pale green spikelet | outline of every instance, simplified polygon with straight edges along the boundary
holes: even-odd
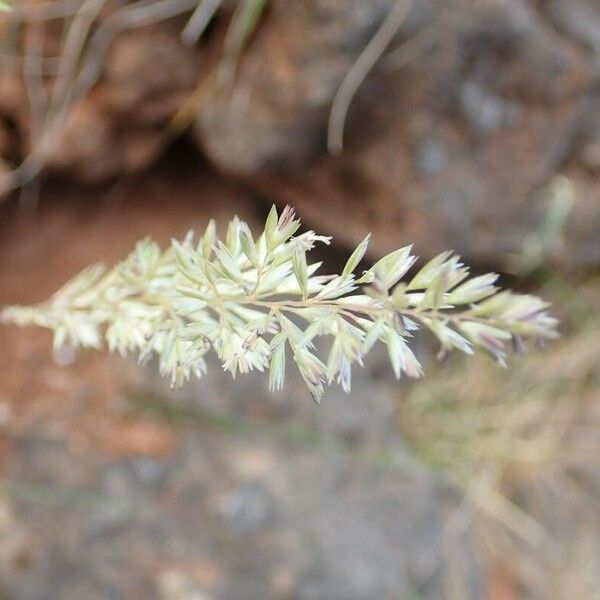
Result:
[[[123,354],[136,352],[141,362],[157,355],[160,373],[179,386],[193,375],[200,377],[206,369],[204,357],[212,349],[232,376],[254,370],[269,371],[269,385],[274,391],[283,387],[287,355],[292,357],[314,400],[320,402],[325,384],[340,383],[349,392],[352,368],[378,341],[386,345],[395,376],[421,377],[423,368],[409,346],[410,337],[423,326],[439,339],[441,358],[454,348],[471,355],[476,347],[486,350],[503,366],[508,341],[521,350],[526,340],[537,341],[556,337],[557,320],[547,314],[548,304],[538,297],[498,290],[496,273],[469,278],[468,268],[450,251],[434,257],[411,278],[401,281],[417,261],[408,245],[389,254],[357,277],[354,272],[366,253],[369,235],[363,240],[349,258],[341,274],[318,275],[320,264],[307,261],[307,254],[318,241],[329,245],[330,239],[310,231],[294,237],[301,224],[289,206],[279,215],[273,206],[262,233],[256,239],[247,224],[236,217],[230,222],[225,240],[218,240],[213,220],[197,242],[192,232],[163,251],[151,240],[140,241],[128,258],[107,272],[100,264],[86,269],[39,306],[5,308],[1,314],[3,321],[52,328],[55,347],[67,345],[98,348],[105,339],[109,349]],[[329,351],[320,359],[314,341],[323,335],[333,338]]]

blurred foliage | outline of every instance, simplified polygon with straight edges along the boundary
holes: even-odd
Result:
[[[449,368],[441,368],[419,386],[413,386],[398,406],[398,425],[410,448],[420,460],[460,489],[469,508],[473,530],[478,532],[487,552],[530,591],[543,585],[566,585],[567,581],[577,580],[579,592],[569,588],[556,597],[587,598],[592,591],[586,578],[590,569],[589,557],[575,559],[572,545],[580,542],[563,539],[563,526],[572,535],[587,518],[593,523],[592,532],[600,523],[597,472],[600,465],[600,354],[597,348],[600,337],[600,318],[596,309],[600,300],[600,287],[597,282],[576,290],[555,275],[545,286],[545,294],[556,300],[562,312],[564,337],[546,348],[542,353],[527,356],[511,367],[509,374],[500,371],[489,361],[480,356],[466,362],[457,356]],[[548,517],[547,503],[551,503],[561,516],[560,522]],[[576,574],[566,578],[564,568],[576,569]]]

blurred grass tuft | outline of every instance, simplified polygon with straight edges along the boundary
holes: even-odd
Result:
[[[546,597],[551,590],[556,598],[592,598],[600,591],[597,566],[593,556],[597,556],[600,524],[600,352],[597,347],[600,336],[600,285],[595,283],[567,293],[559,278],[547,282],[545,294],[558,299],[564,322],[564,337],[538,354],[523,357],[505,372],[482,356],[468,362],[455,356],[451,368],[441,367],[399,401],[398,425],[410,448],[421,462],[442,475],[460,489],[469,508],[469,526],[488,560],[524,587],[514,597]],[[583,532],[597,541],[588,550],[580,536]]]

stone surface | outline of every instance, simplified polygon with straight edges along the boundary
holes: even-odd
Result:
[[[597,57],[600,57],[600,6],[593,0],[570,0],[566,2],[559,0],[548,0],[542,4],[542,9],[554,25],[566,35],[584,44],[594,51]]]
[[[222,168],[238,173],[253,173],[269,169],[293,170],[318,153],[322,145],[323,129],[332,98],[349,68],[392,6],[395,0],[376,0],[366,3],[360,0],[351,0],[341,3],[335,0],[298,1],[294,2],[274,2],[260,32],[238,66],[234,85],[217,86],[198,116],[197,135],[200,144],[208,156]]]
[[[253,179],[259,189],[273,199],[295,205],[306,219],[334,234],[348,245],[357,243],[368,230],[374,231],[372,256],[412,241],[424,256],[450,247],[479,261],[511,270],[516,255],[522,253],[525,239],[542,227],[550,202],[536,194],[572,158],[593,111],[589,111],[596,76],[592,57],[577,40],[560,34],[531,4],[521,0],[500,2],[485,1],[448,12],[439,9],[429,26],[436,32],[436,44],[422,52],[400,70],[384,63],[364,82],[348,115],[345,151],[341,157],[326,156],[321,136],[320,147],[304,159],[303,168],[278,169],[264,163]],[[600,228],[600,205],[587,195],[578,197],[566,229],[566,243],[548,251],[550,261],[562,267],[591,266],[586,256],[598,254],[599,237],[577,227],[577,222],[591,223],[590,230]],[[240,70],[240,89],[256,104],[261,96],[260,85],[253,87],[244,77],[245,69],[258,64],[259,46],[253,47]],[[222,118],[220,127],[232,126],[238,145],[244,146],[245,130]],[[288,146],[302,147],[301,137],[289,134]],[[303,79],[303,63],[298,63],[291,81]],[[249,173],[257,169],[240,162],[236,172]],[[593,145],[584,153],[589,163],[594,161]],[[271,135],[288,134],[271,123]],[[248,149],[248,162],[262,153]],[[284,104],[277,104],[269,114],[287,109]],[[218,157],[213,148],[208,155]]]
[[[145,374],[144,390],[134,392],[125,403],[142,422],[163,417],[171,421],[179,443],[168,455],[151,459],[164,474],[157,483],[139,477],[133,456],[109,457],[101,450],[73,451],[62,439],[48,440],[46,427],[21,430],[4,476],[14,484],[7,489],[7,522],[0,550],[6,558],[0,567],[0,585],[9,598],[96,598],[131,597],[241,600],[297,598],[303,600],[362,600],[368,598],[406,597],[419,591],[421,598],[440,598],[444,568],[423,564],[421,560],[439,546],[445,533],[442,524],[459,502],[439,480],[426,472],[383,465],[369,457],[374,446],[411,464],[409,455],[400,445],[393,419],[389,418],[389,382],[367,370],[357,375],[355,400],[369,405],[363,429],[377,425],[377,436],[355,438],[351,443],[332,432],[345,427],[341,414],[354,411],[344,394],[332,389],[322,410],[307,397],[297,375],[290,374],[288,388],[274,402],[288,413],[284,422],[273,414],[263,375],[247,376],[243,388],[248,407],[239,402],[239,384],[216,367],[208,380],[175,395],[162,396],[163,384],[154,384],[149,371]],[[454,551],[465,561],[468,598],[480,598],[484,577],[474,557],[468,535],[453,539]],[[27,565],[19,567],[19,551],[27,554]],[[295,440],[292,430],[303,434]]]

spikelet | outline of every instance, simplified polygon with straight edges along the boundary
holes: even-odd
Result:
[[[213,220],[197,241],[192,232],[163,251],[152,240],[142,240],[125,260],[108,271],[98,265],[87,268],[40,306],[5,308],[0,315],[3,321],[53,329],[55,348],[64,345],[99,348],[104,340],[110,350],[122,354],[137,353],[141,362],[157,355],[159,371],[177,387],[193,376],[199,377],[206,371],[205,356],[212,349],[232,376],[253,370],[268,371],[271,390],[283,388],[287,357],[293,359],[314,400],[320,402],[326,384],[337,383],[350,392],[352,368],[378,341],[386,345],[395,376],[421,377],[422,367],[408,344],[416,329],[426,329],[440,341],[440,358],[455,349],[470,355],[478,348],[488,352],[500,365],[505,365],[507,346],[524,349],[527,341],[537,342],[557,337],[557,320],[548,314],[548,303],[534,296],[499,290],[495,273],[469,278],[468,268],[450,251],[434,257],[411,277],[404,279],[416,261],[411,245],[395,250],[358,276],[354,273],[366,253],[370,235],[365,238],[350,256],[341,274],[319,275],[320,263],[311,263],[306,256],[317,242],[329,244],[330,238],[308,231],[294,237],[301,224],[293,209],[287,206],[280,215],[274,206],[269,213],[263,232],[255,239],[248,225],[236,217],[230,222],[225,240],[218,239]],[[313,342],[318,337],[331,337],[331,347],[321,359]]]

